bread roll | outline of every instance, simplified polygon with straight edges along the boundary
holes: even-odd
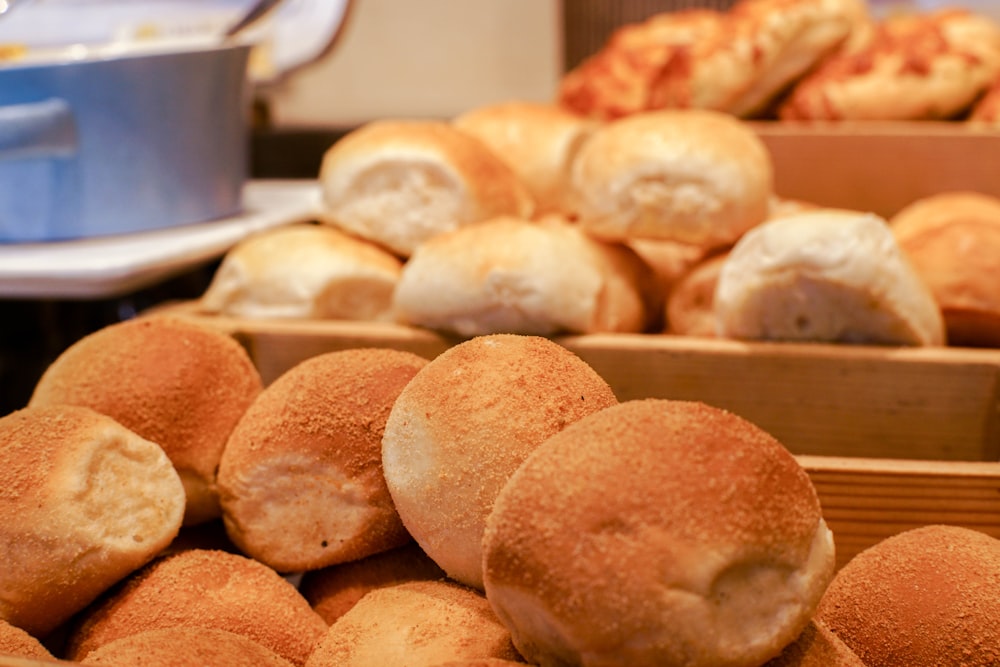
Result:
[[[406,665],[410,667],[428,667],[452,660],[490,658],[517,660],[519,656],[511,643],[509,634],[493,613],[487,600],[479,593],[453,582],[439,581],[422,581],[401,584],[371,591],[337,621],[331,627],[308,661],[306,667],[355,667],[381,665]]]
[[[945,338],[941,313],[931,293],[897,243],[885,220],[872,214],[837,210],[824,210],[771,220],[748,233],[736,243],[721,269],[713,301],[719,334],[728,338],[884,344],[889,345],[943,345]]]
[[[905,206],[893,215],[888,221],[897,240],[902,242],[912,237],[947,226],[958,220],[975,220],[1000,223],[1000,198],[980,192],[963,190],[949,190],[923,197]]]
[[[823,598],[816,617],[849,646],[868,667],[984,667],[1000,664],[1000,544],[1000,540],[972,529],[945,525],[931,525],[903,532],[878,543],[855,556],[838,572]]]
[[[0,591],[0,618],[41,639],[118,581],[148,562],[175,537],[182,523],[185,499],[180,479],[160,447],[144,439],[108,417],[79,406],[38,406],[21,409],[0,418]]]
[[[42,660],[55,660],[54,656],[39,640],[20,628],[0,619],[0,656],[14,656]]]
[[[812,620],[794,642],[785,648],[779,656],[766,663],[763,667],[867,667],[856,654],[822,623]]]
[[[708,248],[728,245],[766,218],[773,187],[773,170],[770,155],[762,141],[750,128],[727,114],[700,110],[669,110],[636,114],[601,127],[580,150],[572,168],[571,181],[581,227],[592,235],[613,240],[648,238],[672,240]]]
[[[318,614],[329,624],[333,623],[357,603],[364,595],[373,590],[412,581],[445,579],[445,573],[414,541],[402,546],[357,560],[303,573],[298,589]]]
[[[419,545],[451,578],[477,588],[482,588],[482,531],[496,495],[527,455],[544,440],[578,419],[617,402],[610,387],[589,365],[557,343],[537,336],[493,335],[475,338],[452,347],[428,363],[401,392],[386,422],[382,453],[385,478],[402,521]]]
[[[40,378],[29,401],[32,406],[60,404],[81,405],[110,416],[139,435],[161,446],[179,473],[187,495],[185,524],[196,524],[219,516],[220,510],[215,484],[215,472],[229,433],[262,388],[262,381],[247,352],[226,333],[171,316],[151,316],[111,324],[76,341],[60,354]]]
[[[277,570],[290,573],[311,570],[363,557],[404,544],[410,539],[395,510],[383,476],[381,460],[382,432],[395,399],[414,375],[428,362],[422,357],[399,350],[358,348],[325,353],[298,363],[269,385],[247,410],[230,437],[220,462],[218,484],[227,534],[242,551]]]
[[[679,278],[668,295],[666,304],[667,322],[666,331],[673,334],[700,337],[716,337],[718,329],[715,312],[714,297],[719,275],[728,256],[728,251],[723,251],[709,256],[689,270],[687,274]]]
[[[126,580],[124,584],[81,614],[67,641],[66,658],[80,662],[96,649],[119,639],[147,631],[184,626],[218,629],[245,636],[268,648],[295,665],[302,665],[327,630],[327,625],[309,606],[293,585],[265,565],[247,557],[222,551],[191,549],[157,559]]]
[[[452,121],[455,127],[478,138],[509,166],[531,192],[537,204],[537,214],[557,213],[567,215],[572,213],[567,197],[570,165],[579,148],[596,126],[595,122],[551,104],[517,101],[509,101],[474,108],[459,115]]]
[[[971,124],[989,127],[1000,124],[1000,76],[998,76],[989,86],[974,104],[970,110],[967,119]]]
[[[868,38],[829,58],[811,73],[798,82],[778,111],[783,120],[924,120],[949,119],[967,110],[1000,74],[1000,26],[990,18],[962,9],[949,8],[935,11],[890,14],[871,31]]]
[[[378,321],[391,319],[391,296],[403,264],[400,259],[374,244],[348,235],[329,225],[296,224],[271,229],[246,238],[227,252],[199,303],[200,309],[207,313],[246,318],[300,318]]]
[[[324,155],[319,175],[323,200],[322,219],[360,237],[376,242],[403,257],[408,257],[419,244],[442,232],[500,215],[531,217],[535,204],[528,188],[505,163],[480,141],[445,122],[409,120],[381,120],[366,124],[336,142]]]
[[[292,663],[248,637],[226,631],[201,627],[172,627],[146,631],[118,639],[102,646],[89,653],[81,664],[88,665],[102,665],[110,667],[190,667],[197,665],[216,667],[291,667]]]
[[[656,277],[636,253],[622,244],[598,241],[567,222],[552,219],[538,222],[504,216],[442,234],[420,246],[405,265],[392,301],[399,322],[454,334],[463,338],[496,333],[547,335],[560,333],[643,332],[659,318],[660,310]]]
[[[485,593],[493,608],[510,631],[516,648],[530,662],[538,664],[661,665],[692,664],[756,667],[776,656],[804,630],[834,572],[834,545],[811,480],[792,455],[770,435],[736,415],[700,403],[651,399],[624,402],[578,420],[541,444],[508,479],[488,518],[483,540]]]

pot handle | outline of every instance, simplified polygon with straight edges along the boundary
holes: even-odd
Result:
[[[65,100],[54,98],[37,102],[0,106],[0,159],[22,159],[40,157],[68,157],[73,155],[77,148],[77,133],[71,108]]]

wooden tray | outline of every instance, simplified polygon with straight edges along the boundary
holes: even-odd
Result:
[[[1000,539],[1000,351],[959,348],[905,348],[783,343],[752,343],[662,335],[603,334],[554,338],[579,356],[607,380],[620,400],[652,397],[703,401],[745,417],[774,435],[796,455],[815,483],[828,521],[836,537],[840,565],[873,543],[907,529],[938,522],[976,528]],[[430,359],[459,341],[429,331],[391,324],[337,321],[250,320],[200,315],[191,302],[158,307],[157,312],[175,314],[231,334],[246,347],[267,384],[302,360],[325,352],[361,347],[385,347],[409,351]]]

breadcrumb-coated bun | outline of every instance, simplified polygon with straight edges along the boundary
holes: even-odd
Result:
[[[773,167],[770,154],[760,137],[748,126],[728,114],[713,111],[672,109],[640,113],[611,122],[596,130],[579,151],[572,167],[571,185],[581,228],[598,237],[613,240],[643,238],[671,240],[707,248],[729,245],[767,217],[773,191]]]
[[[76,341],[61,353],[41,376],[30,399],[30,406],[62,404],[82,405],[109,416],[142,437],[161,446],[179,473],[187,495],[186,524],[200,523],[221,515],[215,484],[215,474],[225,443],[242,414],[263,388],[261,378],[247,352],[233,338],[223,332],[176,317],[156,315],[111,324]]]
[[[0,617],[42,639],[113,585],[153,559],[178,534],[184,513],[185,495],[181,480],[160,446],[142,438],[109,417],[84,407],[61,405],[27,407],[0,418]]]
[[[501,215],[531,217],[535,210],[535,202],[528,188],[507,164],[484,143],[444,121],[387,119],[370,122],[354,130],[331,146],[324,155],[319,175],[322,192],[322,221],[379,244],[402,257],[408,257],[419,244],[442,232]]]
[[[840,569],[823,598],[816,617],[851,648],[868,667],[984,667],[1000,665],[1000,540],[973,529],[947,525],[931,525],[906,531],[885,539],[858,554]]]
[[[119,639],[145,631],[182,626],[194,626],[224,630],[245,636],[261,644],[296,665],[302,665],[327,630],[327,625],[290,582],[263,564],[250,558],[222,551],[190,549],[157,559],[82,613],[68,636],[65,652],[68,659],[81,661],[97,648]]]
[[[764,431],[734,414],[696,402],[649,399],[624,402],[581,419],[543,442],[509,478],[489,515],[483,540],[485,595],[510,632],[515,645],[527,661],[539,664],[596,664],[605,665],[676,664],[757,667],[777,655],[804,630],[835,570],[834,545],[809,476],[786,448]]]
[[[766,663],[763,667],[867,667],[854,652],[823,624],[813,619],[795,641],[784,649],[778,657]]]
[[[5,655],[42,660],[55,660],[55,656],[43,645],[41,641],[24,630],[0,618],[0,657]]]
[[[382,470],[382,432],[397,396],[428,360],[408,352],[390,349],[358,348],[320,354],[294,365],[266,388],[248,408],[231,435],[220,462],[218,484],[227,534],[243,552],[281,572],[301,572],[361,558],[404,544],[411,539],[395,510]]]
[[[418,581],[372,590],[334,623],[308,660],[305,667],[356,667],[380,665],[406,665],[410,667],[428,667],[452,660],[494,658],[516,661],[520,657],[511,643],[510,634],[497,618],[480,592],[451,581]]]
[[[366,594],[372,590],[412,581],[445,579],[447,575],[414,541],[406,545],[357,560],[306,572],[302,575],[298,588],[316,612],[330,625],[351,608]]]
[[[385,478],[402,521],[419,545],[451,578],[478,589],[482,587],[482,532],[497,493],[528,454],[550,436],[584,416],[618,402],[609,386],[590,366],[573,353],[547,338],[499,334],[474,338],[454,346],[430,361],[401,392],[386,423],[382,453]]]
[[[87,655],[81,664],[114,667],[292,667],[292,663],[276,654],[271,650],[245,636],[222,630],[194,626],[190,627],[177,626],[146,631],[118,639],[96,649]]]
[[[402,261],[384,249],[368,241],[351,236],[331,226],[304,223],[273,228],[246,238],[227,252],[198,304],[203,312],[236,317],[294,319],[300,318],[386,321],[391,319],[391,297],[402,267]]]

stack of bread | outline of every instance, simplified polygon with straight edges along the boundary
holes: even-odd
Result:
[[[190,459],[178,457],[169,425],[185,431],[193,449],[210,454],[219,425],[204,418],[185,426],[170,405],[220,407],[234,395],[233,374],[246,374],[243,357],[224,334],[156,314],[105,328],[66,350],[38,381],[39,402],[0,419],[0,544],[6,559],[0,575],[0,654],[103,665],[384,665],[730,665],[735,667],[996,664],[1000,541],[969,529],[940,526],[886,540],[835,572],[834,542],[811,479],[782,443],[744,418],[702,403],[659,399],[620,401],[593,368],[548,337],[497,333],[469,338],[430,360],[387,348],[328,352],[302,362],[228,412],[233,419],[212,474],[195,494],[185,494]],[[222,517],[184,526],[185,512],[210,495]],[[215,375],[191,373],[184,355],[199,355]],[[876,618],[894,623],[890,647]]]

